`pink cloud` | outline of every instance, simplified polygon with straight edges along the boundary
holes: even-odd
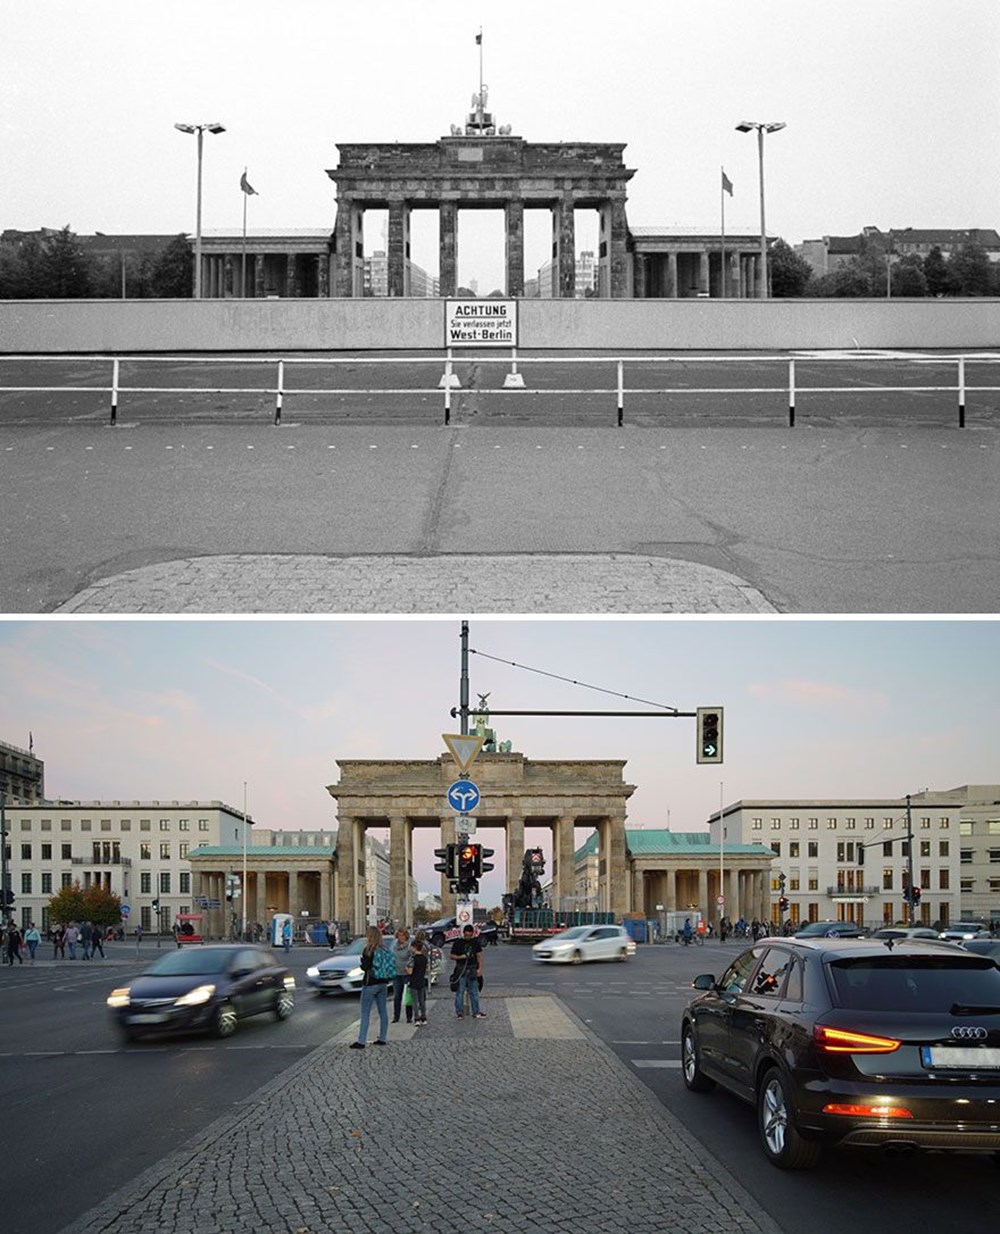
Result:
[[[854,689],[838,683],[796,678],[787,678],[772,682],[752,683],[748,686],[749,693],[755,697],[783,703],[795,703],[807,706],[834,707],[857,706],[872,710],[887,710],[890,704],[888,696],[883,692]]]

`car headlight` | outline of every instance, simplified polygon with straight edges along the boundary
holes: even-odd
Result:
[[[111,1008],[119,1009],[130,1005],[130,987],[124,987],[113,990],[107,1000],[107,1005]]]
[[[295,989],[295,978],[289,974],[283,978],[284,986],[285,990],[291,990]]]
[[[363,969],[359,966],[354,968],[347,973],[347,978],[354,980],[361,978],[363,975]]]
[[[215,995],[216,988],[214,984],[209,984],[196,987],[191,991],[175,1000],[175,1006],[197,1006],[208,1002]]]
[[[306,971],[306,975],[311,978],[315,978],[320,976],[320,969],[316,966],[310,966]]]

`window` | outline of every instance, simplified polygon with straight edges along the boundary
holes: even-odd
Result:
[[[722,993],[741,993],[758,959],[759,953],[755,948],[741,955],[726,971],[720,981],[719,985]]]
[[[771,829],[776,830],[780,829],[781,825],[781,820],[779,818],[771,817]]]
[[[161,872],[159,876],[159,892],[162,894],[169,894],[170,890],[171,876],[169,872]]]
[[[800,821],[797,817],[789,820],[789,828],[792,830],[799,830],[800,826]],[[325,844],[326,842],[325,836],[323,840]]]
[[[810,818],[808,821],[808,829],[813,830],[818,829],[818,818]]]
[[[60,826],[62,831],[72,831],[72,820],[66,819],[62,819]]]
[[[883,867],[882,886],[883,890],[892,890],[893,886],[893,869],[890,867]]]
[[[776,841],[771,843],[771,849],[777,857],[781,857],[781,841]]]
[[[170,819],[159,819],[159,828],[162,832],[166,832],[170,830]]]
[[[51,832],[52,828],[52,824],[51,820],[47,819],[42,819],[40,825],[42,832]]]
[[[964,878],[960,880],[960,891],[965,894],[972,893],[974,889],[974,884],[975,880],[971,878]]]
[[[161,860],[170,860],[170,841],[166,842],[161,842],[159,846],[159,855]]]
[[[102,832],[110,832],[112,828],[111,821],[110,819],[102,819],[100,822],[100,828]]]
[[[789,843],[789,858],[798,858],[800,855],[800,843],[796,841]]]
[[[21,893],[24,895],[28,895],[32,894],[32,874],[29,872],[22,872],[21,877]]]
[[[762,830],[762,820],[759,818],[755,818],[751,820],[751,830]]]
[[[875,825],[875,819],[872,817],[866,817],[864,821],[865,829],[870,830],[874,829]]]
[[[959,833],[963,836],[969,836],[973,835],[973,823],[969,820],[960,820],[959,825]]]
[[[811,867],[808,872],[808,890],[813,891],[817,891],[819,887],[818,872],[816,868]]]
[[[921,840],[919,844],[919,854],[922,858],[931,856],[931,842],[926,840]]]
[[[837,825],[837,818],[827,818],[827,829],[832,830],[836,829]]]
[[[856,818],[846,818],[846,829],[856,829]]]
[[[141,860],[151,860],[151,843],[148,841],[141,841],[139,847],[139,855]]]
[[[949,828],[950,824],[950,820],[947,818],[942,818],[939,822],[939,829],[943,830]]]
[[[92,831],[92,820],[84,819],[80,821],[80,829],[83,831]]]
[[[760,966],[754,975],[750,992],[758,996],[780,997],[784,986],[788,970],[792,963],[792,957],[788,952],[772,947],[766,951]]]
[[[807,842],[807,856],[810,858],[818,858],[818,842],[814,841]]]
[[[41,891],[43,895],[52,895],[52,876],[51,872],[46,872],[41,874]]]
[[[151,875],[149,871],[145,871],[140,874],[140,894],[151,894]]]
[[[944,857],[949,857],[949,841],[939,841],[939,856]]]
[[[180,819],[178,823],[178,827],[180,831],[185,832],[190,831],[190,819]]]
[[[151,820],[147,819],[140,819],[140,831],[151,831]]]
[[[188,854],[189,846],[189,842],[181,842],[178,846],[178,857],[182,859],[186,859]]]
[[[22,843],[21,848],[21,860],[31,861],[32,847],[30,843]]]
[[[191,877],[189,872],[181,872],[179,876],[179,892],[182,894],[190,894],[191,889],[190,882]]]
[[[950,874],[949,869],[945,868],[939,870],[939,889],[950,889]]]
[[[63,888],[72,886],[72,873],[68,872],[61,873],[61,885]]]
[[[970,849],[960,849],[960,864],[973,864],[974,850]]]
[[[121,819],[120,822],[120,830],[123,832],[127,832],[131,830],[131,820],[127,819]]]
[[[792,891],[796,891],[800,890],[800,876],[798,870],[793,870],[789,877],[789,889]]]
[[[989,850],[989,860],[991,864],[996,864],[1000,863],[1000,848],[992,848]]]
[[[52,843],[43,843],[41,846],[41,854],[42,860],[52,860]]]
[[[200,832],[208,832],[210,828],[209,820],[205,819],[200,819],[198,824]]]
[[[61,846],[61,856],[62,860],[72,860],[72,845],[64,842]]]
[[[926,818],[921,818],[919,824],[921,829],[929,829],[931,824],[930,817]]]
[[[986,821],[987,834],[1000,834],[1000,820],[992,819]]]

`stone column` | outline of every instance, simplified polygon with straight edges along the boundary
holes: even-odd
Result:
[[[728,290],[727,294],[731,297],[740,295],[739,259],[738,254],[733,253],[729,255],[728,260],[729,269],[728,276]]]
[[[697,904],[699,910],[707,920],[709,916],[708,877],[708,873],[707,869],[703,867],[698,870],[697,875],[698,879]]]
[[[362,211],[350,197],[339,198],[335,225],[334,284],[334,295],[340,297],[361,296],[364,287],[358,276],[357,269],[359,261],[363,277],[363,252]]]
[[[625,816],[609,816],[604,827],[599,829],[605,842],[600,845],[600,856],[605,864],[608,892],[606,908],[620,919],[627,910],[627,888],[628,866],[626,854],[625,827]]]
[[[611,200],[609,209],[610,227],[610,234],[608,238],[608,257],[610,269],[610,294],[612,298],[625,298],[628,294],[628,269],[627,239],[628,233],[624,198]]]
[[[265,294],[265,257],[263,253],[254,255],[253,260],[254,267],[253,272],[253,296],[256,298],[263,298]]]
[[[295,252],[288,252],[286,256],[285,285],[284,294],[286,298],[297,298],[299,287],[297,275],[297,258]]]
[[[331,893],[332,876],[330,867],[322,866],[320,870],[320,896],[319,911],[321,919],[330,922],[333,918],[333,907]]]
[[[253,920],[266,927],[267,919],[266,874],[266,869],[259,869],[256,874],[255,902]]]
[[[665,911],[669,912],[676,911],[677,901],[677,878],[675,869],[670,869],[665,872],[664,879],[663,900]]]
[[[647,298],[647,260],[645,256],[637,254],[634,257],[634,297],[638,299]]]
[[[632,874],[631,885],[631,906],[629,911],[642,913],[644,919],[649,917],[650,913],[646,906],[646,898],[645,894],[646,880],[645,871],[635,867]]]
[[[525,824],[523,818],[515,817],[508,817],[505,823],[506,873],[506,886],[512,891],[519,881],[522,869],[525,849]]]
[[[557,202],[553,210],[553,256],[556,267],[553,290],[554,298],[575,298],[575,235],[573,199],[568,197]]]
[[[392,815],[390,819],[390,851],[389,855],[390,877],[389,885],[390,915],[394,922],[399,923],[410,921],[407,913],[408,833],[407,818],[402,815]]]
[[[553,877],[553,907],[558,911],[567,909],[571,902],[569,898],[574,894],[574,820],[572,816],[563,816],[555,819],[553,852],[555,859]]]
[[[328,298],[330,293],[330,263],[328,254],[322,254],[317,258],[318,267],[317,288],[319,298]]]
[[[234,291],[234,270],[233,255],[228,252],[223,259],[223,293],[225,297],[232,298]]]
[[[704,251],[699,254],[699,271],[698,288],[699,294],[710,292],[709,253]]]
[[[667,256],[667,274],[665,294],[669,298],[677,298],[678,294],[678,274],[677,251],[670,251]]]
[[[457,288],[457,202],[452,200],[441,200],[439,207],[439,292],[442,297],[455,297]]]
[[[366,925],[364,898],[365,891],[364,870],[365,856],[364,852],[363,833],[359,820],[348,816],[338,816],[338,831],[336,848],[337,858],[337,901],[339,918],[347,923],[353,936],[362,933]]]
[[[511,199],[506,202],[505,215],[506,293],[508,297],[521,297],[524,293],[524,205],[521,199]]]
[[[406,295],[406,264],[408,208],[404,201],[391,201],[389,205],[388,226],[388,297],[402,297]]]

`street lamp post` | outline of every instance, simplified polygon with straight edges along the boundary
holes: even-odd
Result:
[[[768,298],[768,292],[767,244],[765,222],[764,159],[764,134],[781,130],[786,126],[786,122],[758,122],[742,121],[736,127],[737,131],[746,132],[756,130],[758,138],[760,205],[760,246],[761,268],[761,298]]]
[[[201,243],[202,182],[203,136],[205,131],[217,134],[225,131],[225,127],[219,123],[193,124],[175,123],[175,129],[190,134],[197,134],[197,197],[196,220],[195,273],[194,297],[199,300],[202,295]]]

